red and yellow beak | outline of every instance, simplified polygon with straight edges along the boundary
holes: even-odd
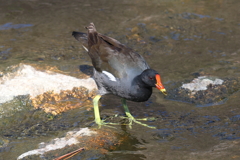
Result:
[[[160,75],[158,74],[155,76],[157,83],[155,84],[157,89],[158,89],[165,95],[167,95],[166,89],[164,87],[161,81]]]

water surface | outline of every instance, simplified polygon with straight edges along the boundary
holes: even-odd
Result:
[[[92,1],[75,0],[69,1],[52,0],[16,1],[10,0],[6,1],[0,0],[0,71],[5,72],[7,67],[21,63],[27,63],[42,66],[54,66],[69,75],[78,76],[76,69],[80,65],[92,65],[89,57],[81,46],[71,35],[71,31],[85,31],[84,27],[93,21],[99,32],[117,39],[143,55],[149,65],[160,73],[164,84],[168,89],[170,82],[190,80],[198,73],[223,78],[240,77],[240,49],[239,45],[240,39],[240,17],[240,0],[216,0],[212,1],[206,0],[199,1],[177,0],[169,0],[147,1],[143,0],[123,1],[110,1],[106,0]],[[114,159],[161,159],[165,160],[176,159],[182,160],[191,159],[240,159],[240,123],[239,92],[229,96],[227,101],[221,105],[199,108],[192,104],[164,99],[163,95],[154,90],[153,96],[146,103],[137,103],[129,102],[129,107],[133,115],[137,117],[143,117],[150,116],[159,117],[156,121],[147,123],[158,128],[154,130],[135,125],[133,130],[119,126],[119,132],[123,132],[129,139],[128,143],[122,144],[116,151],[111,151],[103,158]],[[10,140],[11,146],[0,151],[1,159],[14,159],[24,152],[37,147],[36,144],[54,137],[60,132],[85,124],[75,125],[77,114],[72,112],[62,115],[64,125],[50,125],[46,122],[45,127],[49,127],[51,131],[44,134],[38,134],[38,132],[31,132],[28,136],[21,134],[22,130],[18,130],[11,126],[1,129],[7,133],[11,131],[17,136],[7,136],[10,134],[1,134],[4,139]],[[102,101],[101,114],[103,116],[116,113],[123,114],[120,98],[113,96],[105,96]],[[93,112],[86,114],[87,118],[84,122],[93,120]],[[23,120],[22,116],[15,116],[15,122]],[[33,122],[38,123],[39,119],[35,117]],[[29,128],[35,124],[29,123]]]

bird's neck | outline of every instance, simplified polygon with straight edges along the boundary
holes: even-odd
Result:
[[[145,84],[142,80],[140,75],[136,77],[135,77],[132,82],[132,85],[130,90],[132,97],[136,97],[133,95],[137,95],[139,96],[135,96],[138,98],[133,101],[138,101],[140,102],[145,101],[147,101],[148,100],[152,93],[152,87],[149,86]]]
[[[132,82],[132,86],[139,86],[141,88],[152,88],[150,87],[143,82],[141,76],[142,75],[139,75],[135,77]]]

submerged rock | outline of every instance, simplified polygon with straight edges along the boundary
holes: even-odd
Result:
[[[67,132],[65,136],[61,138],[56,138],[47,143],[44,142],[40,143],[38,149],[31,150],[22,154],[17,158],[18,160],[23,159],[30,159],[34,158],[47,159],[53,159],[80,148],[84,148],[86,150],[83,152],[88,152],[93,151],[92,156],[89,157],[96,157],[96,155],[104,154],[107,150],[111,150],[113,149],[122,142],[122,140],[117,138],[118,134],[114,132],[111,130],[91,130],[87,128],[83,128],[76,130]]]
[[[35,25],[31,24],[14,24],[10,22],[11,23],[5,23],[7,24],[0,25],[0,30],[17,29],[28,27],[31,27]]]
[[[35,155],[42,155],[46,153],[54,150],[61,149],[67,146],[73,145],[81,142],[77,139],[80,138],[83,136],[91,136],[92,134],[96,134],[96,132],[92,131],[87,128],[84,128],[77,131],[71,131],[67,132],[66,136],[62,138],[57,138],[52,140],[51,142],[47,143],[43,142],[39,144],[39,149],[32,150],[22,154],[16,159],[22,159],[25,157]]]
[[[167,99],[177,100],[179,101],[191,103],[195,104],[198,106],[203,106],[216,105],[224,103],[230,95],[239,90],[240,84],[239,79],[235,78],[225,78],[221,79],[213,77],[202,76],[197,78],[196,78],[189,83],[186,83],[181,85],[181,82],[179,82],[172,84],[172,89],[168,89],[168,94]]]

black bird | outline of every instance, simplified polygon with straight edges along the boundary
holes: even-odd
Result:
[[[101,127],[101,125],[105,125],[106,123],[100,119],[100,115],[99,111],[98,102],[102,95],[111,93],[118,96],[122,98],[122,101],[125,112],[129,119],[131,125],[133,121],[137,123],[145,126],[149,126],[138,121],[131,115],[128,108],[126,104],[126,100],[138,102],[143,102],[148,100],[152,93],[152,87],[156,87],[158,89],[166,95],[166,91],[163,85],[162,85],[160,76],[157,71],[151,69],[143,57],[115,39],[101,34],[97,32],[95,27],[92,22],[88,27],[84,27],[88,30],[88,34],[74,31],[72,34],[75,38],[81,42],[84,48],[88,53],[92,61],[93,67],[94,65],[93,77],[99,89],[98,94],[93,100],[95,118],[95,122]]]

